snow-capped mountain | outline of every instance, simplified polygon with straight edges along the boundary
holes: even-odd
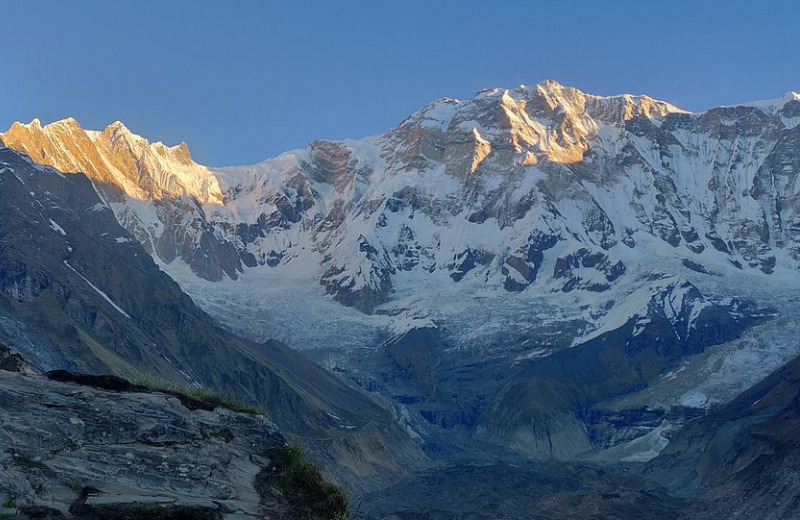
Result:
[[[490,443],[500,437],[533,457],[575,456],[596,446],[585,411],[613,397],[655,385],[690,356],[722,342],[730,352],[754,352],[757,347],[741,338],[750,325],[778,313],[758,309],[770,305],[782,313],[792,309],[800,265],[800,128],[800,95],[693,114],[645,96],[593,96],[551,81],[531,87],[487,90],[466,101],[443,99],[426,106],[382,136],[337,142],[321,141],[252,166],[209,169],[193,162],[185,145],[151,144],[116,123],[101,132],[83,131],[73,120],[13,126],[1,139],[6,144],[64,172],[85,171],[119,220],[202,307],[234,329],[259,341],[273,336],[304,350],[392,401],[400,421],[435,445],[429,425],[445,431],[457,426]],[[725,399],[788,359],[797,347],[766,351],[757,370],[699,380],[699,370],[684,369],[660,404],[685,406]],[[581,352],[603,361],[604,377],[616,383],[602,391],[590,391],[566,403],[561,397],[514,411],[519,399],[559,390],[534,367],[585,362]],[[531,432],[531,421],[542,419],[571,427],[555,444],[550,431]],[[768,325],[749,334],[776,337]],[[691,394],[717,381],[714,392]],[[562,377],[578,377],[565,368]]]
[[[199,203],[220,202],[223,197],[216,179],[208,169],[193,162],[185,142],[170,148],[159,142],[152,144],[141,137],[133,134],[119,121],[114,122],[102,131],[84,131],[74,119],[68,118],[43,127],[37,118],[28,124],[15,123],[2,137],[8,146],[28,154],[38,162],[56,165],[65,172],[85,172],[95,183],[104,183],[116,186],[128,197],[139,200],[159,200],[169,197],[187,197],[197,199]]]
[[[793,172],[799,140],[800,102],[796,93],[777,100],[692,114],[645,96],[597,97],[550,81],[533,87],[485,91],[466,101],[443,99],[425,107],[381,137],[341,142],[316,141],[308,147],[253,166],[210,170],[193,162],[184,143],[172,148],[134,136],[118,121],[101,132],[84,131],[71,118],[42,127],[36,119],[29,125],[16,124],[1,137],[6,144],[63,171],[85,171],[105,191],[122,190],[112,198],[118,218],[167,264],[180,257],[200,277],[214,281],[224,276],[235,280],[245,269],[314,264],[319,283],[339,301],[369,312],[392,298],[403,283],[425,277],[429,280],[483,278],[487,285],[520,292],[535,282],[545,257],[558,259],[560,266],[546,278],[563,280],[561,289],[586,288],[602,289],[625,272],[624,260],[639,242],[654,239],[696,263],[726,261],[770,274],[778,264],[796,270],[800,253],[798,247],[797,184]]]
[[[191,253],[202,249],[206,244],[215,242],[202,218],[202,206],[221,202],[223,198],[217,179],[209,169],[194,162],[185,143],[170,148],[159,142],[152,144],[143,138],[133,134],[119,121],[113,123],[102,131],[84,131],[75,120],[70,118],[44,126],[36,119],[28,124],[15,123],[1,138],[7,146],[27,154],[36,162],[54,167],[64,172],[82,172],[87,174],[104,200],[113,208],[118,221],[139,239],[148,251],[167,261],[173,261],[178,245],[185,260],[202,266],[203,259],[193,259]],[[211,279],[221,279],[223,269],[228,269],[233,277],[235,269],[225,264],[214,263],[204,268],[205,276]],[[175,232],[164,232],[164,228],[175,230]]]

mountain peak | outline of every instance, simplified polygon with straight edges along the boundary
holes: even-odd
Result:
[[[51,126],[56,127],[65,127],[76,128],[74,127],[80,128],[80,125],[76,119],[72,117],[68,117],[56,121],[46,126],[49,127]]]
[[[73,129],[76,128],[81,129],[79,124],[73,117],[68,117],[43,125],[38,117],[33,119],[28,123],[14,122],[10,127],[6,134],[11,134],[17,132],[30,132],[39,133],[51,131],[56,129],[67,128]]]
[[[552,79],[548,79],[535,85],[530,86],[522,84],[513,90],[498,88],[480,90],[471,101],[478,101],[486,99],[500,98],[503,104],[512,105],[519,103],[529,105],[537,111],[543,111],[547,113],[557,113],[562,112],[575,115],[586,114],[593,118],[620,120],[627,120],[637,116],[643,116],[651,118],[664,116],[671,113],[688,113],[669,103],[655,99],[645,95],[636,95],[627,93],[608,96],[589,94],[575,87],[569,86]]]
[[[524,88],[524,84],[519,87],[527,92],[536,91],[543,93],[554,95],[563,95],[566,93],[573,95],[578,94],[585,95],[585,93],[577,88],[565,85],[553,79],[548,79],[539,83],[532,87]]]
[[[131,133],[129,129],[119,120],[115,120],[115,121],[108,125],[105,130],[116,132],[120,131],[128,133]]]
[[[600,128],[615,128],[614,132],[622,131],[626,122],[636,118],[659,119],[673,113],[687,113],[673,105],[644,96],[626,94],[607,96],[587,94],[574,87],[564,85],[554,80],[548,80],[532,86],[521,85],[513,90],[498,88],[480,90],[473,98],[462,101],[443,99],[428,104],[387,134],[390,139],[404,141],[406,145],[402,160],[414,165],[421,164],[418,156],[428,160],[439,161],[452,155],[473,157],[458,167],[452,161],[449,170],[473,173],[489,154],[492,147],[498,151],[494,157],[512,170],[516,164],[531,165],[544,158],[554,162],[573,163],[582,160],[592,141],[601,140],[609,134]],[[464,150],[453,147],[445,152],[447,140],[464,144]],[[474,128],[482,138],[479,142],[470,134]],[[432,149],[429,143],[438,143]]]
[[[217,180],[207,168],[194,162],[185,141],[171,148],[159,143],[152,144],[144,138],[133,133],[118,119],[101,131],[84,130],[74,118],[70,117],[42,126],[38,118],[28,124],[14,123],[5,134],[0,134],[5,145],[29,155],[34,161],[51,166],[63,172],[81,172],[104,185],[115,185],[131,198],[142,200],[154,198],[190,196],[201,202],[219,203],[222,196]],[[112,193],[107,195],[112,198],[116,196]]]
[[[562,89],[566,86],[556,80],[550,78],[538,83],[537,87],[541,88],[545,88],[554,89],[558,88]],[[573,86],[568,88],[574,88]]]

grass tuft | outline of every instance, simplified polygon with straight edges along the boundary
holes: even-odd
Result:
[[[290,503],[301,511],[301,519],[306,520],[346,520],[348,500],[344,491],[339,487],[329,482],[325,481],[319,469],[307,459],[303,450],[299,445],[293,444],[278,453],[276,457],[277,472],[277,485]]]
[[[238,397],[229,393],[223,392],[217,390],[195,387],[183,384],[178,384],[149,376],[143,376],[132,379],[131,383],[153,390],[182,395],[200,402],[214,404],[233,411],[258,415],[269,416],[264,408],[253,406],[245,402]]]

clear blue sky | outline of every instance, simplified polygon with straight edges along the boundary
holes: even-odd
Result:
[[[0,0],[0,127],[38,117],[45,123],[72,115],[86,128],[98,129],[117,119],[148,139],[173,144],[185,139],[197,161],[214,165],[251,164],[319,138],[334,139],[381,134],[421,106],[439,97],[467,98],[481,88],[535,83],[550,78],[595,94],[645,93],[695,111],[719,105],[781,96],[787,90],[800,90],[800,2],[793,1],[567,0],[472,1],[468,0],[256,1],[226,0],[212,1]]]

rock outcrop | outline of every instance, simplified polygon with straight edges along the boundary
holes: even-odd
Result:
[[[27,373],[2,369],[0,377],[0,514],[18,518],[195,518],[200,519],[295,518],[299,515],[274,484],[264,485],[278,468],[273,454],[285,449],[288,443],[273,422],[261,415],[234,412],[218,405],[189,406],[177,396],[137,387],[120,378],[89,376],[74,379],[82,382],[62,382]]]

